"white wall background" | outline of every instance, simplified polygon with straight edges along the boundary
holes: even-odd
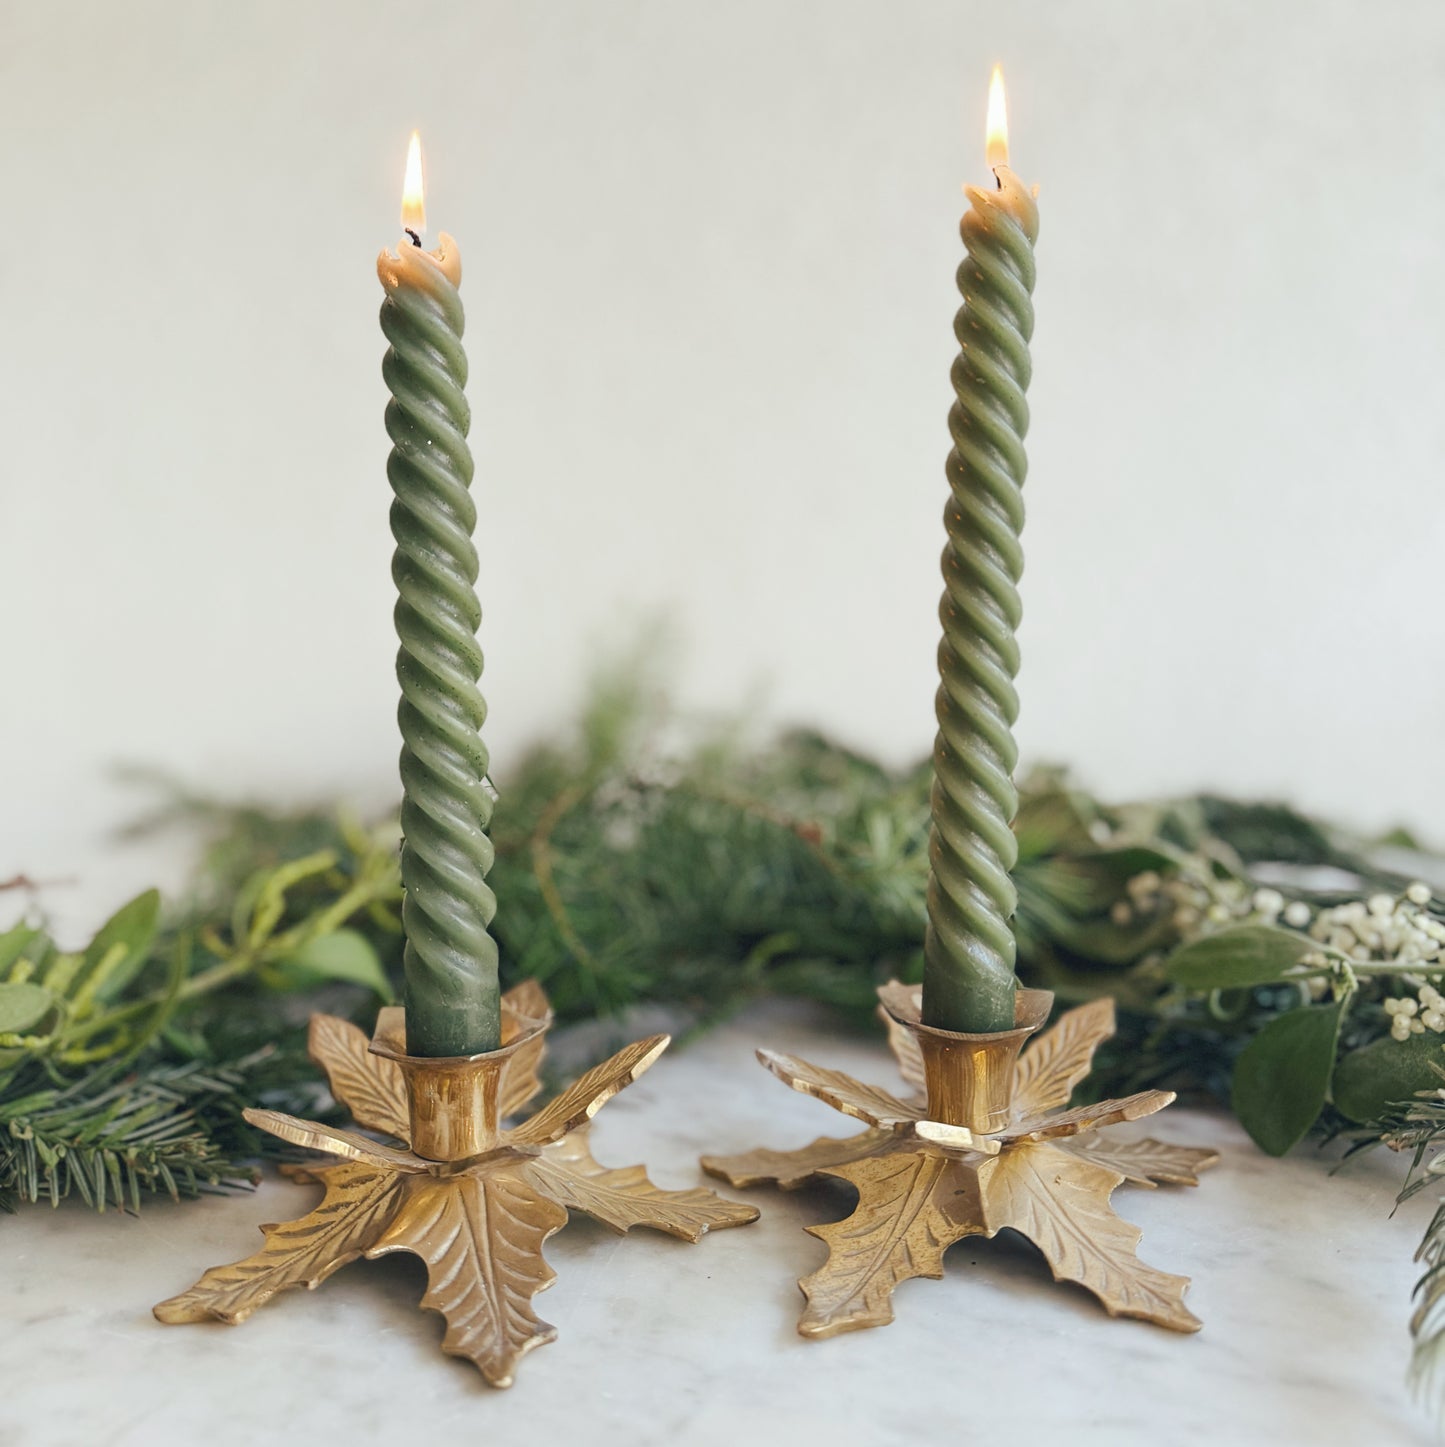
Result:
[[[648,613],[669,609],[683,644],[675,689],[684,705],[814,723],[899,760],[929,746],[960,181],[982,178],[982,119],[989,64],[1006,64],[1017,170],[1043,187],[1020,738],[1027,755],[1072,760],[1089,783],[1116,793],[1212,786],[1282,795],[1371,824],[1403,819],[1445,837],[1442,443],[1445,426],[1445,9],[1427,0],[1020,3],[913,0],[484,0],[235,0],[0,0],[0,539],[6,665],[0,728],[0,871],[77,878],[113,897],[156,867],[106,838],[139,801],[108,778],[114,761],[148,761],[225,791],[389,796],[395,749],[376,250],[393,241],[405,138],[419,125],[428,151],[431,222],[456,234],[465,257],[491,746],[500,774],[525,741],[569,718],[599,644],[625,643]]]

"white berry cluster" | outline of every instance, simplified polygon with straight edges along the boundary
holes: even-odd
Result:
[[[1397,1041],[1406,1041],[1414,1034],[1421,1034],[1427,1029],[1437,1033],[1445,1032],[1445,999],[1429,982],[1420,986],[1419,999],[1409,997],[1387,998],[1384,1002],[1384,1009],[1391,1018],[1391,1037]]]
[[[1428,885],[1416,882],[1399,898],[1377,893],[1364,903],[1353,902],[1320,912],[1309,932],[1311,937],[1359,962],[1386,961],[1402,966],[1434,966],[1445,964],[1445,926],[1426,911],[1432,895]],[[1445,1033],[1445,997],[1429,979],[1406,972],[1401,978],[1416,994],[1385,998],[1382,1005],[1390,1021],[1391,1038],[1400,1043],[1425,1032]],[[1317,963],[1308,957],[1301,963]]]
[[[1325,949],[1301,957],[1301,967],[1325,968],[1343,956],[1357,964],[1385,962],[1403,967],[1402,978],[1416,993],[1384,1000],[1393,1038],[1399,1042],[1426,1031],[1445,1034],[1445,996],[1429,980],[1410,973],[1409,966],[1445,967],[1445,924],[1430,915],[1431,888],[1422,882],[1412,883],[1399,897],[1384,893],[1317,911],[1301,900],[1289,901],[1275,888],[1252,888],[1236,879],[1215,877],[1209,868],[1182,871],[1166,880],[1151,870],[1128,880],[1125,897],[1114,904],[1110,916],[1119,926],[1168,914],[1184,941],[1241,922],[1281,925],[1306,932]],[[1311,994],[1320,999],[1328,990],[1327,980],[1318,976],[1306,982]]]
[[[1428,885],[1416,881],[1399,897],[1379,892],[1363,902],[1353,901],[1319,911],[1310,923],[1310,909],[1299,901],[1284,907],[1284,922],[1297,928],[1308,924],[1309,937],[1356,963],[1385,962],[1399,966],[1445,964],[1445,926],[1426,911],[1432,896]],[[1401,978],[1416,990],[1416,995],[1386,998],[1382,1005],[1390,1020],[1391,1037],[1399,1042],[1426,1031],[1445,1034],[1445,998],[1429,980],[1404,972]],[[1331,963],[1330,957],[1323,952],[1301,957],[1301,966],[1325,967]],[[1312,994],[1323,994],[1323,979],[1309,981]]]
[[[1115,902],[1111,910],[1111,920],[1119,926],[1168,915],[1184,938],[1248,918],[1255,913],[1249,887],[1238,879],[1216,877],[1205,861],[1201,860],[1199,869],[1184,869],[1163,879],[1156,871],[1147,871],[1132,877],[1126,883],[1126,897]],[[1283,898],[1276,895],[1283,907]],[[1275,891],[1257,891],[1271,894]]]
[[[1404,980],[1416,988],[1416,996],[1386,998],[1384,1008],[1390,1018],[1392,1038],[1399,1042],[1426,1031],[1445,1034],[1445,997],[1431,981],[1407,974]],[[1445,963],[1445,925],[1418,910],[1411,910],[1404,929],[1406,936],[1396,957],[1403,962]],[[1429,902],[1431,892],[1423,884],[1414,884],[1406,893],[1406,905],[1423,906]],[[1408,914],[1404,906],[1397,906],[1393,918]]]
[[[1319,912],[1309,930],[1310,937],[1358,962],[1380,959],[1406,964],[1433,964],[1440,958],[1445,941],[1445,927],[1425,910],[1432,896],[1428,885],[1416,882],[1399,898],[1381,892],[1364,902],[1354,901]]]
[[[1379,892],[1363,903],[1356,901],[1320,911],[1309,928],[1311,938],[1359,963],[1384,960],[1401,966],[1445,964],[1445,925],[1427,912],[1432,890],[1425,883],[1413,882],[1399,898]],[[1445,997],[1429,979],[1406,972],[1402,977],[1417,993],[1384,999],[1383,1007],[1390,1021],[1390,1037],[1399,1043],[1426,1032],[1445,1033]],[[1304,956],[1302,964],[1324,965],[1326,956]],[[1293,924],[1304,922],[1290,919],[1286,910],[1286,922]]]

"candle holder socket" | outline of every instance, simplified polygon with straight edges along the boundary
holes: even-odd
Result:
[[[541,1089],[538,1073],[552,1016],[541,986],[529,981],[502,997],[502,1047],[473,1057],[426,1058],[406,1054],[404,1011],[393,1006],[381,1011],[371,1043],[353,1024],[320,1014],[310,1021],[309,1051],[358,1125],[390,1140],[266,1110],[247,1110],[247,1121],[283,1139],[337,1159],[284,1169],[292,1178],[321,1185],[326,1194],[314,1211],[294,1221],[262,1228],[266,1244],[251,1258],[208,1270],[193,1287],[153,1309],[163,1323],[240,1322],[282,1289],[317,1286],[348,1262],[406,1250],[424,1260],[429,1283],[421,1304],[440,1312],[448,1322],[442,1349],[472,1361],[492,1387],[510,1387],[523,1354],[556,1338],[556,1329],[536,1317],[531,1299],[555,1278],[542,1254],[543,1243],[578,1209],[620,1232],[644,1225],[696,1243],[706,1231],[753,1222],[759,1211],[702,1189],[666,1191],[651,1184],[642,1165],[610,1170],[593,1159],[587,1132],[595,1113],[660,1057],[670,1040],[663,1034],[635,1043],[586,1073],[540,1110],[509,1126]]]
[[[740,1189],[768,1183],[789,1191],[824,1177],[843,1180],[859,1193],[855,1211],[843,1221],[805,1228],[829,1247],[825,1264],[799,1283],[807,1303],[797,1326],[803,1336],[822,1338],[893,1321],[892,1294],[898,1283],[913,1277],[942,1278],[944,1250],[956,1240],[1012,1228],[1035,1242],[1057,1280],[1076,1281],[1094,1294],[1110,1315],[1137,1317],[1178,1331],[1195,1331],[1201,1323],[1182,1303],[1189,1279],[1149,1268],[1134,1255],[1141,1232],[1114,1214],[1110,1197],[1119,1184],[1197,1184],[1199,1171],[1217,1162],[1217,1152],[1144,1139],[1117,1142],[1092,1135],[1098,1128],[1151,1115],[1174,1101],[1174,1093],[1155,1090],[1067,1110],[1073,1091],[1089,1072],[1097,1046],[1114,1032],[1114,1001],[1102,998],[1068,1012],[1024,1048],[1048,1017],[1053,997],[1048,991],[1018,990],[1014,1029],[981,1035],[946,1031],[922,1024],[920,987],[894,982],[878,991],[891,1049],[910,1094],[901,1096],[796,1058],[759,1049],[759,1061],[788,1085],[866,1123],[867,1130],[846,1139],[824,1137],[801,1149],[702,1158],[703,1169]]]
[[[461,1162],[490,1150],[499,1143],[503,1085],[516,1054],[540,1046],[540,1039],[551,1019],[532,1020],[505,1009],[502,1015],[502,1045],[496,1050],[471,1056],[433,1057],[407,1055],[405,1048],[405,1011],[399,1007],[389,1007],[380,1012],[369,1053],[394,1062],[401,1074],[406,1099],[410,1147],[419,1158],[438,1163]]]
[[[978,1134],[991,1134],[1004,1130],[1011,1120],[1016,1062],[1027,1039],[1046,1023],[1054,1000],[1051,991],[1018,989],[1015,1002],[1015,1029],[988,1033],[960,1033],[925,1025],[918,1017],[913,992],[904,987],[885,987],[882,1007],[898,1025],[912,1033],[922,1060],[928,1117],[933,1120],[967,1128]]]

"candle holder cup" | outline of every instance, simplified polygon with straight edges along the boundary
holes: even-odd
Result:
[[[556,1277],[542,1255],[542,1244],[578,1209],[621,1233],[642,1225],[697,1243],[707,1231],[755,1221],[759,1211],[700,1188],[670,1192],[651,1184],[642,1165],[610,1170],[593,1159],[588,1136],[591,1119],[604,1104],[646,1070],[665,1051],[670,1038],[662,1034],[630,1045],[584,1075],[535,1114],[508,1125],[542,1089],[538,1073],[552,1016],[542,987],[529,981],[502,997],[502,1047],[479,1055],[435,1058],[407,1055],[403,1009],[382,1009],[372,1040],[344,1019],[316,1014],[310,1025],[309,1051],[358,1125],[393,1141],[265,1110],[246,1110],[246,1120],[286,1141],[339,1158],[335,1162],[282,1167],[291,1178],[321,1185],[326,1193],[317,1208],[297,1221],[262,1227],[266,1245],[248,1259],[207,1271],[191,1289],[155,1307],[155,1315],[165,1323],[240,1322],[280,1291],[295,1286],[314,1288],[350,1261],[406,1250],[424,1260],[429,1283],[421,1304],[442,1313],[447,1323],[443,1351],[472,1360],[490,1386],[509,1387],[523,1354],[556,1338],[555,1328],[536,1317],[531,1299]]]
[[[1141,1232],[1114,1214],[1109,1198],[1118,1185],[1197,1184],[1199,1171],[1217,1162],[1217,1152],[1150,1140],[1110,1141],[1092,1134],[1098,1128],[1151,1115],[1174,1101],[1173,1092],[1153,1090],[1068,1110],[1073,1091],[1089,1072],[1097,1045],[1114,1033],[1114,1002],[1104,998],[1065,1013],[1051,1029],[1029,1042],[1048,1018],[1053,996],[1048,991],[1018,990],[1013,1030],[977,1035],[928,1027],[921,1019],[921,988],[892,982],[878,991],[892,1051],[911,1094],[903,1097],[794,1057],[758,1050],[759,1062],[791,1087],[867,1124],[863,1133],[844,1139],[825,1137],[795,1151],[760,1150],[729,1157],[703,1157],[703,1169],[740,1189],[768,1183],[789,1191],[822,1178],[842,1179],[858,1191],[857,1209],[843,1221],[806,1228],[830,1249],[824,1265],[798,1283],[807,1301],[797,1328],[805,1337],[824,1338],[893,1321],[892,1292],[911,1277],[942,1278],[945,1248],[964,1237],[1015,1229],[1040,1248],[1056,1280],[1075,1281],[1096,1295],[1110,1315],[1137,1317],[1177,1331],[1193,1332],[1202,1324],[1182,1303],[1189,1280],[1148,1267],[1134,1254]]]

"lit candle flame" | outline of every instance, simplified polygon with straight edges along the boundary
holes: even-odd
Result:
[[[986,161],[991,170],[1007,165],[1009,161],[1007,111],[1004,85],[1001,66],[994,65],[989,89],[986,130]]]
[[[404,230],[419,235],[426,230],[423,176],[419,133],[415,131],[411,135],[406,161],[401,212],[401,222]]]

